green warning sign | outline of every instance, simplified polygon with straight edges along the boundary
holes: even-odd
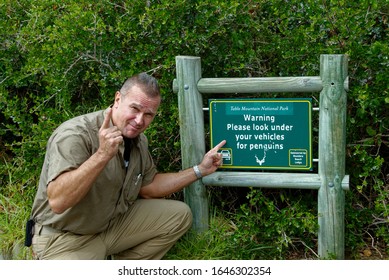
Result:
[[[228,141],[220,151],[223,157],[223,168],[244,169],[277,169],[312,170],[312,137],[311,124],[312,100],[307,98],[285,99],[215,99],[209,100],[211,148],[215,146],[224,139]]]

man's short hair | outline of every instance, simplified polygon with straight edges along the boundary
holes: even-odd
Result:
[[[156,79],[146,73],[142,72],[127,79],[122,86],[120,90],[121,95],[126,95],[130,90],[135,85],[139,87],[150,97],[159,97],[160,95],[160,91],[158,83]]]

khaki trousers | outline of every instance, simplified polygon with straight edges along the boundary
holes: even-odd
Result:
[[[130,208],[128,212],[112,221],[108,229],[98,234],[92,235],[79,235],[66,232],[55,233],[35,232],[32,245],[34,255],[36,259],[65,259],[69,260],[104,259],[111,255],[115,259],[161,259],[183,234],[188,231],[192,223],[192,215],[189,207],[181,201],[160,199],[139,199]]]

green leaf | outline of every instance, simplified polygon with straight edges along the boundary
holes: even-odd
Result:
[[[367,132],[369,136],[375,136],[376,135],[376,131],[370,126],[369,125],[366,129]]]

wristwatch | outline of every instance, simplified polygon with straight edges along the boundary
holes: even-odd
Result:
[[[200,179],[202,178],[202,175],[200,170],[198,166],[199,165],[195,165],[194,167],[193,165],[193,169],[197,178]]]

